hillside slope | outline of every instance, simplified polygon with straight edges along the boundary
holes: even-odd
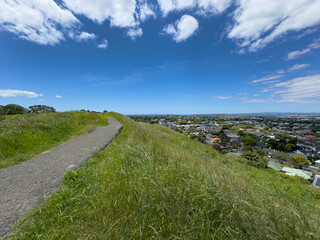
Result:
[[[107,124],[106,120],[102,117],[95,113],[79,112],[64,112],[62,113],[52,113],[28,114],[9,116],[5,116],[5,119],[0,121],[0,169],[12,166],[28,160],[34,156],[66,141],[82,134],[95,127]]]
[[[118,137],[104,150],[75,172],[68,172],[64,178],[63,187],[32,213],[16,226],[12,239],[317,239],[320,235],[320,191],[302,181],[292,178],[286,178],[266,169],[257,169],[247,165],[234,158],[229,158],[214,151],[211,147],[191,140],[165,127],[137,123],[121,115],[111,113],[107,115],[117,118],[123,123],[124,127]]]

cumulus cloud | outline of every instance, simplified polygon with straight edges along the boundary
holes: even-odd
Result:
[[[318,39],[316,40],[312,43],[308,45],[308,47],[302,50],[300,50],[289,52],[285,60],[287,60],[287,61],[295,59],[310,52],[314,49],[319,49],[320,47],[320,39]]]
[[[276,0],[238,0],[238,6],[234,14],[235,25],[231,27],[228,37],[234,39],[239,40],[242,47],[247,47],[251,51],[255,51],[264,47],[269,43],[278,37],[290,31],[297,31],[315,26],[320,24],[320,0],[284,0],[280,1]]]
[[[108,42],[105,38],[101,43],[97,45],[98,48],[105,49],[108,47]]]
[[[158,0],[158,3],[163,14],[165,16],[170,12],[174,11],[178,11],[188,9],[192,9],[197,11],[198,12],[206,14],[207,13],[220,13],[222,12],[229,7],[232,1],[233,0]]]
[[[136,12],[136,0],[94,0],[96,1],[88,0],[76,0],[78,1],[70,0],[63,0],[64,4],[73,12],[77,14],[81,14],[92,20],[102,24],[106,20],[110,20],[111,26],[122,27],[132,27],[138,24],[135,18]]]
[[[133,29],[129,29],[127,33],[128,36],[133,40],[134,40],[138,37],[141,37],[143,34],[143,32],[141,28],[131,28]]]
[[[81,34],[76,36],[75,38],[79,41],[85,41],[92,40],[96,38],[96,35],[92,33],[85,32],[81,32]]]
[[[163,31],[165,33],[173,36],[173,38],[176,42],[180,42],[185,40],[192,36],[199,27],[199,24],[197,20],[193,16],[187,15],[183,15],[182,17],[173,24],[166,25]]]
[[[5,1],[1,1],[0,14],[0,28],[6,31],[12,32],[21,38],[41,44],[46,45],[54,45],[58,43],[62,40],[64,40],[64,31],[75,26],[79,22],[75,16],[68,10],[60,6],[54,0],[9,0]]]
[[[0,90],[0,96],[3,97],[17,97],[34,98],[43,96],[42,94],[38,94],[34,92],[28,91],[18,90],[6,89],[4,90]]]
[[[62,96],[60,95],[55,95],[55,98],[62,98]]]
[[[145,2],[142,2],[140,6],[139,17],[142,22],[146,20],[151,17],[156,17],[156,15],[154,11],[153,12],[152,7]]]
[[[232,99],[232,97],[230,96],[214,96],[213,98],[215,99],[224,100],[228,99]]]
[[[307,68],[308,68],[312,65],[308,64],[295,64],[295,65],[288,69],[288,72],[296,71],[301,70]]]

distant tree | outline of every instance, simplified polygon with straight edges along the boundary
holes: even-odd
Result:
[[[175,124],[180,125],[186,125],[188,123],[184,120],[178,122]]]
[[[256,145],[256,141],[251,137],[249,136],[245,136],[245,144],[244,142],[245,146],[251,146],[252,147]]]
[[[103,110],[103,113],[107,113],[108,111],[107,110]]]
[[[192,139],[196,139],[198,137],[194,134],[191,134],[190,137]]]
[[[2,115],[8,115],[23,114],[27,112],[27,111],[28,110],[23,107],[19,105],[15,104],[9,104],[7,105],[2,107],[1,114]]]
[[[33,105],[29,107],[31,113],[41,113],[52,112],[56,112],[56,110],[52,107],[44,105]]]
[[[298,141],[298,138],[296,137],[292,138],[287,142],[290,144],[297,145]]]
[[[279,151],[277,151],[272,155],[272,159],[273,158],[277,160],[285,162],[289,160],[290,158],[289,154]]]
[[[2,105],[0,105],[0,115],[3,115],[3,112],[2,114],[4,106]]]
[[[267,142],[267,146],[273,149],[278,149],[278,142],[274,139],[269,139]]]
[[[242,150],[245,152],[246,151],[248,151],[253,152],[253,148],[250,146],[244,146]]]
[[[309,166],[310,162],[309,161],[305,156],[301,155],[295,155],[291,158],[290,158],[289,162],[295,167],[303,168],[304,167]]]
[[[284,148],[284,151],[287,152],[291,152],[297,147],[293,144],[289,143],[287,143]]]
[[[249,165],[259,168],[266,168],[268,163],[268,160],[260,156],[258,153],[254,152],[246,151],[247,152],[243,152],[241,156],[247,160]]]
[[[222,130],[220,131],[219,131],[217,135],[220,139],[222,144],[226,145],[227,144],[230,142],[230,138],[225,134],[223,130]]]
[[[261,149],[259,149],[255,152],[258,154],[263,157],[264,155],[265,157],[265,152]]]

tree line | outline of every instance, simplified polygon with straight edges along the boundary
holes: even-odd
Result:
[[[2,105],[0,105],[0,115],[13,115],[17,114],[34,113],[34,114],[41,113],[56,112],[56,109],[50,106],[42,105],[34,105],[30,106],[27,108],[25,108],[19,105],[15,104],[8,104],[4,106]]]

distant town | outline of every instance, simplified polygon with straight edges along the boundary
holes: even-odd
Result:
[[[290,114],[286,115],[282,114],[240,115],[222,115],[135,115],[130,117],[136,121],[166,126],[199,142],[210,145],[219,152],[230,155],[239,156],[243,156],[248,152],[254,153],[268,160],[267,166],[288,175],[298,176],[308,180],[313,179],[316,174],[319,174],[320,168],[320,115],[313,114],[307,115]]]

